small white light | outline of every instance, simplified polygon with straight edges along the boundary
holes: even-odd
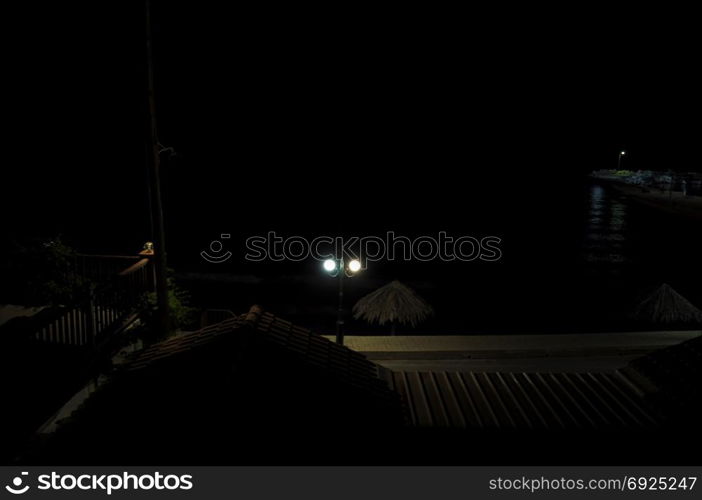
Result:
[[[328,259],[324,261],[323,266],[326,271],[330,272],[335,270],[337,266],[336,261],[332,259]]]
[[[622,152],[619,154],[624,155],[626,154],[626,151],[620,151]]]
[[[361,268],[361,263],[358,259],[354,259],[350,261],[348,266],[350,271],[354,273],[359,271]]]

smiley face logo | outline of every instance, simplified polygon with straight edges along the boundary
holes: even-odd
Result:
[[[21,475],[16,477],[12,479],[12,485],[6,485],[5,487],[7,491],[13,494],[17,495],[26,493],[29,489],[29,485],[22,486],[23,482],[23,478],[21,476],[27,476],[29,472],[21,472]]]
[[[203,250],[200,254],[205,261],[212,263],[222,263],[227,261],[233,254],[228,250],[223,252],[223,246],[222,242],[218,240],[215,240],[210,243],[210,248],[209,248],[212,253],[207,253],[209,251]],[[230,239],[232,235],[224,233],[220,235],[220,239]]]

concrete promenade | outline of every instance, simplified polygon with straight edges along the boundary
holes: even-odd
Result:
[[[632,359],[652,351],[683,342],[702,335],[702,331],[654,331],[648,332],[595,333],[589,334],[511,335],[429,336],[345,336],[345,345],[364,354],[370,359],[390,369],[423,371],[432,370],[539,371],[568,371],[612,370],[622,367]]]

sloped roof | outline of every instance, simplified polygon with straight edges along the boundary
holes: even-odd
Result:
[[[157,363],[165,361],[171,361],[178,356],[187,354],[204,345],[210,344],[225,340],[227,334],[233,334],[247,326],[244,315],[242,315],[202,329],[197,331],[180,335],[155,344],[132,355],[121,368],[125,371],[136,371],[152,367]]]
[[[253,306],[249,312],[203,329],[157,343],[128,357],[112,376],[59,425],[53,434],[43,437],[38,448],[29,451],[28,460],[86,461],[110,463],[116,460],[189,461],[196,457],[223,463],[247,463],[285,457],[289,460],[302,453],[318,456],[343,458],[350,448],[362,449],[369,435],[386,435],[388,429],[401,428],[406,418],[401,400],[381,375],[383,370],[360,354]]]
[[[650,427],[656,425],[656,418],[642,399],[643,394],[623,373],[511,373],[489,372],[393,372],[392,385],[401,395],[408,407],[412,424],[417,427],[432,427],[523,430],[532,429],[564,430]]]
[[[380,367],[367,359],[365,355],[329,340],[315,333],[308,329],[297,326],[272,314],[263,311],[258,308],[252,308],[247,318],[254,325],[255,331],[263,336],[263,340],[286,350],[305,362],[323,370],[329,375],[359,388],[379,393],[385,393],[391,398],[390,394],[394,394],[388,386],[387,382],[380,377]]]
[[[657,427],[661,421],[658,402],[650,398],[650,388],[640,383],[647,366],[653,366],[654,379],[665,388],[679,386],[683,395],[694,382],[678,378],[690,373],[699,380],[702,341],[687,344],[692,348],[664,350],[665,361],[654,353],[624,370],[599,373],[530,373],[458,371],[390,371],[372,363],[365,356],[253,306],[250,311],[212,326],[158,343],[131,356],[109,383],[100,388],[51,436],[37,460],[106,463],[136,458],[152,462],[205,460],[214,463],[298,463],[300,456],[333,463],[348,463],[351,449],[365,462],[390,452],[391,460],[444,461],[451,457],[464,457],[467,449],[478,450],[476,457],[499,457],[517,435],[539,438],[538,447],[524,447],[529,453],[569,452],[560,430],[580,439],[581,444],[597,443],[587,431],[598,431],[599,439],[610,440],[610,432]],[[550,442],[540,431],[548,432]],[[382,454],[376,448],[382,442]]]
[[[380,377],[380,368],[360,353],[331,341],[305,328],[297,326],[270,313],[264,311],[258,306],[252,306],[249,312],[202,329],[166,340],[136,353],[123,367],[124,372],[132,372],[149,368],[158,363],[174,361],[178,356],[187,355],[201,347],[224,341],[238,340],[239,348],[246,349],[246,341],[268,344],[266,347],[282,350],[302,363],[324,371],[326,375],[351,386],[379,394],[384,394],[389,398],[393,397],[386,381]]]
[[[626,370],[638,377],[643,377],[643,381],[651,385],[647,398],[665,414],[667,418],[676,421],[687,420],[697,422],[702,418],[702,354],[702,337],[698,337],[688,341],[656,351],[631,361]]]

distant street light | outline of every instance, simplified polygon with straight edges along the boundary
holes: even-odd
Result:
[[[626,151],[622,150],[619,154],[618,157],[618,170],[621,170],[621,163],[622,157],[626,155]]]
[[[343,323],[343,290],[344,276],[351,277],[363,269],[361,263],[358,259],[352,259],[346,266],[342,257],[339,259],[328,259],[323,262],[323,268],[331,277],[338,277],[339,281],[338,296],[338,304],[336,328],[336,343],[343,345],[343,333],[342,329]]]

